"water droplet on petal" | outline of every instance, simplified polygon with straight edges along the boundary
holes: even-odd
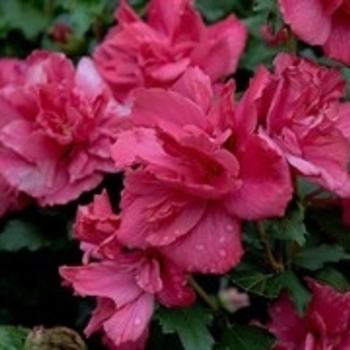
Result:
[[[232,225],[228,224],[227,226],[226,224],[226,229],[229,231],[233,231],[234,229],[234,227]]]
[[[221,236],[219,239],[219,242],[222,243],[226,241],[226,237],[225,236]]]
[[[226,257],[227,255],[226,251],[222,250],[221,251],[220,249],[219,254],[221,257]]]
[[[181,234],[181,231],[177,229],[175,230],[174,231],[174,235],[178,236],[179,235]]]
[[[195,246],[195,249],[199,251],[205,250],[204,249],[204,245],[199,244]]]
[[[140,317],[136,317],[134,321],[134,325],[137,326],[139,326],[141,323],[141,318]]]

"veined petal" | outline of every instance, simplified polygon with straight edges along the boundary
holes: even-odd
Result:
[[[242,186],[228,195],[224,205],[231,214],[244,219],[253,220],[276,216],[280,216],[284,213],[288,203],[291,199],[292,195],[292,187],[289,169],[284,158],[272,142],[259,136],[251,135],[245,149],[242,153],[240,158]]]
[[[224,273],[238,264],[243,253],[241,242],[240,221],[234,218],[226,212],[225,208],[218,204],[209,205],[209,206],[196,226],[187,234],[173,243],[161,249],[165,256],[171,260],[177,265],[185,270],[190,272],[209,273]]]

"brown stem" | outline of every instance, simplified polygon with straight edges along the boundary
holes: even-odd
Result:
[[[288,27],[288,33],[287,46],[290,53],[295,54],[297,53],[297,40],[292,31],[290,27]]]
[[[264,251],[266,260],[269,266],[276,272],[280,272],[284,271],[284,266],[282,262],[276,260],[272,252],[268,237],[265,230],[264,226],[262,222],[256,222],[256,229],[261,243]]]
[[[204,301],[215,311],[218,311],[219,308],[218,305],[214,299],[204,291],[204,289],[196,282],[192,276],[190,276],[189,279],[189,283],[191,286]]]

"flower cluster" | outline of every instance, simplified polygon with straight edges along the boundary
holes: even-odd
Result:
[[[103,328],[106,343],[118,348],[133,349],[143,348],[148,332],[148,326],[153,312],[155,300],[166,306],[189,306],[194,300],[195,296],[193,292],[187,285],[187,274],[159,252],[153,249],[141,249],[127,250],[121,244],[119,239],[120,225],[120,218],[113,213],[106,192],[96,196],[92,204],[80,207],[75,227],[76,236],[81,242],[81,248],[85,251],[84,265],[76,267],[61,267],[60,273],[73,287],[79,294],[97,297],[97,306],[86,329],[87,336]]]
[[[190,306],[195,299],[191,274],[224,274],[238,265],[243,255],[242,226],[244,222],[283,217],[294,196],[297,179],[302,178],[340,198],[344,204],[344,220],[349,224],[350,180],[347,166],[350,158],[350,104],[344,101],[346,85],[337,69],[324,67],[304,58],[284,53],[277,55],[271,70],[261,66],[252,78],[248,87],[235,102],[235,80],[225,79],[234,73],[246,43],[246,27],[233,15],[213,25],[205,25],[191,0],[150,0],[145,21],[141,20],[125,1],[121,1],[115,15],[118,22],[93,52],[92,58],[81,58],[76,67],[63,54],[37,50],[24,60],[0,59],[0,214],[20,208],[31,200],[41,206],[65,204],[78,198],[83,192],[96,189],[106,173],[122,173],[124,180],[120,203],[111,203],[107,191],[95,196],[93,203],[79,207],[73,232],[84,254],[82,266],[61,266],[60,275],[79,295],[97,297],[97,306],[85,331],[89,335],[102,330],[105,342],[112,349],[143,349],[148,336],[148,327],[157,302],[165,307]],[[349,348],[349,298],[311,281],[313,299],[303,320],[297,315],[285,294],[271,310],[272,321],[268,328],[278,337],[278,349],[330,349],[332,345],[344,349]],[[344,23],[350,17],[347,2],[313,1],[301,10],[301,1],[280,0],[281,10],[294,31],[305,41],[322,46],[329,55],[349,63],[350,59],[340,46],[350,32]],[[233,289],[229,295],[222,294],[231,313],[249,304],[248,296]],[[339,311],[339,319],[330,319],[322,303],[335,303]],[[322,31],[316,39],[312,26],[303,25],[313,13],[317,20],[314,25]],[[333,35],[341,38],[335,47],[332,40]]]

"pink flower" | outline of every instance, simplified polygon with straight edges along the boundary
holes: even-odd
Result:
[[[279,5],[285,21],[290,25],[294,33],[302,40],[312,45],[317,45],[323,48],[325,55],[340,61],[346,64],[350,64],[350,52],[348,49],[348,43],[350,39],[350,4],[348,0],[279,0]]]
[[[288,168],[279,151],[263,138],[255,134],[242,122],[236,118],[233,102],[233,85],[227,84],[219,101],[214,100],[209,78],[197,69],[189,69],[170,91],[158,89],[140,89],[135,95],[131,116],[135,126],[132,130],[121,133],[111,152],[119,169],[129,168],[125,176],[125,188],[121,203],[121,224],[119,238],[128,247],[156,247],[175,263],[188,271],[218,273],[227,271],[238,263],[242,254],[240,231],[240,219],[259,219],[283,214],[292,193]]]
[[[24,80],[23,73],[24,75],[25,67],[25,63],[22,61],[17,59],[7,58],[3,58],[1,59],[0,60],[0,89],[5,86],[11,83],[16,83],[23,82]]]
[[[125,251],[118,241],[118,229],[113,229],[113,224],[117,218],[111,211],[107,196],[104,192],[101,196],[96,196],[93,204],[80,208],[76,230],[77,235],[81,240],[87,239],[86,243],[94,247],[94,263],[87,260],[84,266],[69,267],[65,266],[60,268],[60,273],[79,295],[97,297],[97,306],[85,331],[88,336],[93,333],[102,329],[105,334],[105,340],[111,349],[143,349],[148,333],[148,325],[152,316],[156,300],[167,306],[187,306],[194,302],[194,293],[187,285],[187,275],[177,267],[168,261],[155,250],[142,250]],[[93,221],[95,222],[96,238],[92,238]],[[88,228],[84,227],[83,223],[89,223]],[[106,239],[101,232],[106,233]]]
[[[287,295],[283,294],[270,310],[271,322],[267,327],[270,332],[274,334],[277,339],[275,347],[276,350],[334,350],[346,350],[350,348],[350,293],[339,293],[329,286],[321,284],[315,281],[309,281],[309,286],[312,292],[312,298],[304,315],[302,316],[298,315],[294,306]]]
[[[156,86],[167,87],[175,81],[191,66],[198,66],[206,72],[214,82],[234,72],[245,45],[246,37],[246,30],[243,24],[233,15],[222,21],[210,26],[205,26],[199,14],[195,9],[192,0],[173,0],[164,2],[163,0],[152,0],[147,10],[147,22],[142,21],[127,3],[123,0],[116,12],[116,18],[119,24],[111,29],[105,40],[97,48],[94,54],[94,59],[101,74],[111,87],[117,99],[124,100],[133,89],[142,86],[152,87]]]
[[[247,115],[258,120],[260,125],[258,130],[262,136],[269,137],[280,149],[284,154],[287,160],[296,173],[321,186],[342,196],[348,196],[350,192],[347,164],[349,157],[350,104],[340,102],[344,94],[346,85],[338,71],[318,66],[310,61],[285,54],[280,54],[275,61],[275,74],[270,74],[264,67],[258,71],[245,95],[240,102],[239,109],[243,115]]]
[[[37,199],[40,205],[63,204],[78,197],[81,193],[97,186],[102,179],[104,173],[114,171],[114,167],[110,157],[110,146],[115,138],[113,131],[118,107],[112,99],[90,60],[85,57],[80,61],[76,70],[68,59],[62,53],[36,52],[26,60],[25,78],[23,83],[14,83],[4,86],[0,91],[0,171],[2,175],[11,186]]]

